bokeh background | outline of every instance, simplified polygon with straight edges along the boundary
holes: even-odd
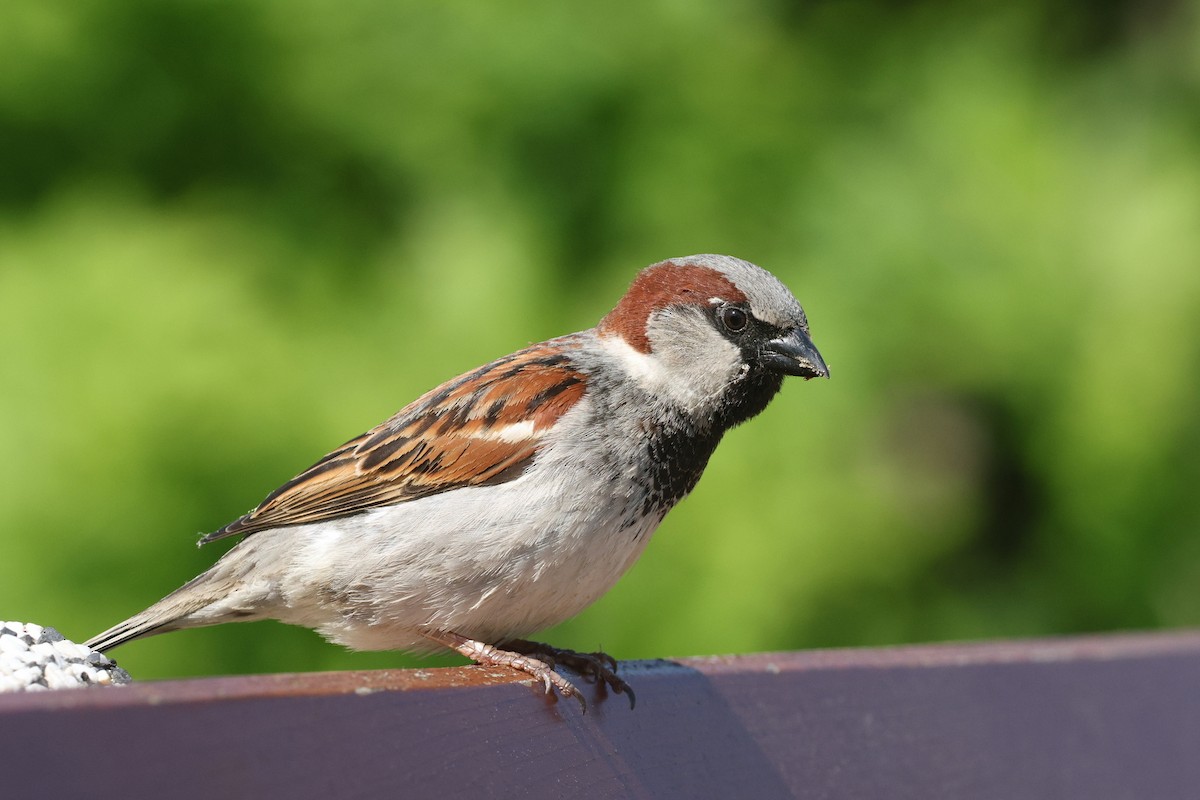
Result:
[[[1200,625],[1200,3],[1184,1],[956,3],[631,1],[561,3],[80,0],[0,6],[0,618],[52,624],[79,641],[149,604],[210,564],[224,548],[192,546],[331,448],[376,423],[437,382],[531,342],[594,324],[645,263],[697,252],[733,253],[773,269],[805,303],[833,380],[791,384],[761,417],[727,437],[696,492],[669,517],[640,564],[598,605],[542,638],[629,658]],[[115,653],[137,678],[418,664],[398,654],[350,654],[301,629],[257,622],[133,642]]]

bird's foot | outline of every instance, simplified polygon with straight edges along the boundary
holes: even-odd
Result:
[[[478,664],[492,666],[506,666],[526,673],[544,683],[546,694],[551,694],[556,690],[564,697],[575,697],[585,714],[587,709],[587,704],[581,693],[566,679],[553,670],[554,660],[548,662],[516,650],[508,650],[450,632],[424,632],[424,636],[457,652]]]
[[[631,710],[635,707],[636,697],[630,685],[617,675],[618,663],[613,657],[603,652],[582,653],[527,640],[511,639],[500,643],[506,650],[532,657],[551,665],[560,664],[572,670],[587,680],[620,694],[628,695]]]

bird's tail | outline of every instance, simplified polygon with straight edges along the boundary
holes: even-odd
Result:
[[[220,612],[214,607],[229,591],[229,585],[219,579],[214,580],[216,568],[198,576],[150,607],[88,640],[86,646],[98,651],[104,652],[135,639],[182,629],[216,624],[234,619],[249,619],[253,614]]]
[[[178,626],[170,627],[173,621],[154,613],[158,606],[154,606],[108,629],[87,641],[86,646],[94,650],[105,652],[129,641],[142,637],[177,629]]]

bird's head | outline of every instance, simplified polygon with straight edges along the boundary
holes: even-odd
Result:
[[[628,374],[654,396],[700,417],[716,417],[726,428],[758,414],[780,388],[784,375],[812,378],[829,376],[828,368],[810,338],[806,314],[789,289],[772,274],[749,262],[722,255],[697,255],[660,262],[641,271],[617,306],[599,323],[598,334]]]

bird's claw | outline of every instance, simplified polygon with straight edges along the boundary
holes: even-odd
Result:
[[[603,651],[584,653],[525,640],[509,640],[502,643],[505,648],[541,661],[552,666],[561,665],[575,672],[588,681],[602,687],[627,696],[632,710],[636,702],[636,696],[629,684],[617,675],[618,661]]]
[[[624,680],[615,674],[619,663],[605,652],[581,653],[530,641],[517,639],[505,641],[495,646],[451,632],[427,631],[424,636],[449,648],[479,664],[509,667],[524,672],[544,684],[546,695],[553,695],[555,690],[564,697],[574,697],[580,704],[584,714],[587,709],[586,699],[573,684],[554,670],[555,666],[561,665],[574,671],[586,680],[596,684],[603,689],[628,696],[631,711],[637,702],[633,690]]]

